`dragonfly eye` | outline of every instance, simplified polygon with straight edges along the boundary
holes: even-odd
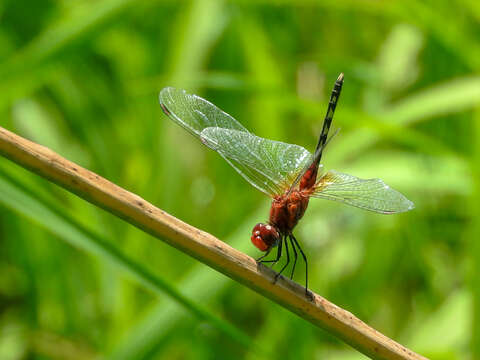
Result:
[[[253,228],[252,233],[251,240],[254,245],[261,251],[266,251],[276,244],[280,236],[276,228],[270,225],[266,224],[259,223]]]

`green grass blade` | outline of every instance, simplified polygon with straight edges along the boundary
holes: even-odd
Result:
[[[457,78],[452,80],[428,89],[421,91],[406,98],[391,106],[379,116],[389,119],[398,124],[407,125],[426,119],[467,110],[477,105],[480,101],[480,77],[476,76],[471,77]]]
[[[192,300],[182,294],[172,285],[153,274],[140,264],[127,257],[107,241],[79,223],[53,203],[45,199],[40,199],[34,191],[23,185],[16,179],[12,178],[0,169],[0,203],[30,219],[75,247],[93,255],[119,269],[139,284],[157,294],[166,294],[177,303],[196,316],[209,322],[219,330],[248,348],[255,350],[256,346],[250,337],[230,324],[212,314],[207,310],[199,306]]]

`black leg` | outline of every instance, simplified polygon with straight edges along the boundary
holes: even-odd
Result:
[[[277,254],[275,259],[273,260],[265,260],[259,261],[262,263],[273,263],[272,266],[279,261],[280,258],[282,253],[282,244],[283,242],[281,238],[280,241],[277,247]],[[267,255],[271,250],[268,251],[268,252],[257,260],[257,262]]]
[[[298,256],[297,252],[296,247],[291,237],[291,235],[289,235],[289,239],[294,253],[294,261],[291,273],[290,279],[293,279],[293,277],[297,260]]]
[[[299,250],[305,262],[306,269],[305,267],[306,275],[306,280],[305,285],[306,295],[309,296],[308,289],[308,266],[307,259],[304,253],[296,239],[292,233],[291,237]]]
[[[264,261],[260,261],[267,256],[268,256],[271,251],[271,249],[269,249],[265,254],[256,259],[256,262],[262,262]]]
[[[290,261],[288,245],[288,240],[287,242],[286,237],[284,237],[284,241],[285,245],[286,255],[287,259],[286,262],[282,268],[276,275],[274,281],[275,283],[278,279],[278,278],[288,265]]]
[[[272,268],[277,264],[282,255],[283,243],[283,237],[282,239],[281,237],[280,242],[277,246],[278,246],[277,255],[275,259],[267,262],[269,262],[272,264],[268,267]]]

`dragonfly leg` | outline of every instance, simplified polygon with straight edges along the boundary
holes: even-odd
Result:
[[[289,235],[290,244],[291,244],[294,254],[294,261],[291,273],[290,279],[293,279],[293,277],[297,260],[298,256],[297,252],[296,247],[292,239],[291,235]]]
[[[283,240],[284,244],[285,242],[285,247],[286,255],[287,259],[286,262],[279,272],[275,275],[274,282],[275,283],[278,279],[278,278],[288,265],[290,261],[289,252],[288,243],[285,236]]]
[[[306,279],[305,286],[306,296],[312,299],[313,299],[313,296],[309,293],[308,288],[308,264],[307,259],[304,253],[295,237],[294,238],[293,234],[290,235],[300,252],[305,262],[305,266],[306,266],[305,270],[306,274]]]
[[[263,264],[266,263],[272,263],[271,267],[272,266],[279,261],[280,258],[282,253],[282,241],[280,241],[277,248],[277,254],[275,259],[271,260],[260,260],[263,258],[268,255],[271,250],[271,249],[265,254],[258,259],[257,258],[257,262],[259,262]]]
[[[272,267],[277,264],[282,255],[283,242],[281,238],[279,245],[278,243],[278,246],[277,255],[275,259],[271,261],[271,263],[270,268],[274,268]]]
[[[262,263],[265,261],[260,261],[267,256],[268,256],[271,251],[271,249],[269,249],[265,254],[256,259],[256,262],[262,262]]]

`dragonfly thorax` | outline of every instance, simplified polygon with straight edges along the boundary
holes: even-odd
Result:
[[[289,234],[303,216],[307,208],[309,200],[309,192],[307,191],[294,190],[287,194],[275,197],[272,203],[270,213],[269,223],[274,226],[283,234]]]

